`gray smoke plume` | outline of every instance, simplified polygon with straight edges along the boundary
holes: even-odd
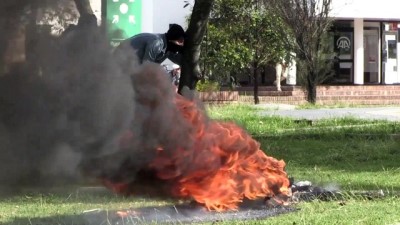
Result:
[[[12,64],[5,59],[14,52],[11,44],[15,35],[11,35],[11,24],[24,24],[23,19],[27,14],[27,8],[32,1],[19,1],[15,3],[4,1],[1,5],[0,28],[1,38],[0,43],[1,69],[0,80],[0,186],[45,184],[55,179],[64,180],[68,179],[79,180],[82,161],[115,153],[118,149],[118,141],[122,133],[129,128],[134,116],[134,93],[130,75],[134,73],[135,68],[134,63],[128,64],[123,68],[113,57],[112,50],[101,27],[97,27],[95,18],[91,17],[83,18],[75,25],[58,37],[43,35],[37,30],[30,28],[29,32],[38,32],[34,39],[29,39],[29,33],[26,31],[26,46],[26,61]],[[126,57],[134,62],[133,53],[127,52]]]
[[[145,167],[155,156],[157,147],[162,146],[166,153],[171,152],[178,148],[191,149],[193,130],[174,103],[176,92],[165,71],[159,65],[150,63],[138,65],[135,54],[129,46],[114,52],[110,46],[103,28],[97,26],[96,19],[92,14],[80,18],[78,24],[69,26],[61,35],[56,37],[50,35],[37,25],[26,30],[26,59],[21,62],[11,64],[6,60],[0,60],[0,111],[0,187],[20,185],[47,185],[59,182],[76,182],[89,177],[130,182],[136,178],[136,173]],[[0,32],[5,35],[0,37],[0,57],[16,54],[12,44],[16,36],[10,24],[24,24],[23,18],[31,16],[32,3],[41,2],[24,0],[17,3],[6,0],[0,3]]]

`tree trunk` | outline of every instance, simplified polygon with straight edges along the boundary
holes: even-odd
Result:
[[[189,25],[187,32],[187,38],[185,41],[185,46],[182,57],[181,68],[182,72],[179,84],[178,92],[182,95],[182,89],[185,85],[191,90],[195,90],[197,82],[201,76],[199,62],[201,47],[201,43],[206,32],[209,15],[213,5],[214,0],[196,0],[193,9]]]
[[[317,87],[316,82],[315,82],[309,78],[311,77],[315,77],[311,74],[307,79],[307,101],[312,104],[316,104],[317,92]]]
[[[259,102],[258,90],[259,84],[258,85],[259,70],[260,70],[257,63],[254,63],[253,73],[254,83],[254,102],[255,104],[259,104],[260,100]]]
[[[74,0],[76,7],[80,15],[80,16],[89,15],[93,14],[93,11],[91,7],[90,2],[89,0]]]

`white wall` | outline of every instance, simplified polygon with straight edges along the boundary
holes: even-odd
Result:
[[[98,0],[90,0],[90,4],[92,8],[94,14],[97,18],[98,20],[98,24],[102,23],[101,22],[101,10],[102,12],[101,4],[101,0],[100,1]]]
[[[163,33],[168,30],[169,24],[174,23],[180,24],[185,30],[187,27],[186,18],[191,14],[191,10],[195,0],[189,0],[190,5],[188,7],[184,8],[185,3],[184,0],[151,0],[153,3],[153,23],[152,32],[157,33]],[[147,12],[143,12],[143,18],[147,17]],[[141,0],[144,2],[149,0]]]
[[[395,20],[400,19],[400,0],[332,0],[332,16],[338,18],[353,18],[376,19],[390,19]]]
[[[142,0],[142,32],[159,33],[163,33],[168,30],[169,24],[174,23],[179,24],[185,28],[187,27],[186,19],[191,13],[191,9],[194,3],[194,0],[189,0],[190,5],[184,9],[183,6],[185,5],[184,0]]]
[[[152,33],[154,29],[152,28],[154,27],[153,25],[154,17],[153,19],[154,12],[153,7],[154,9],[154,1],[152,0],[142,0],[142,18],[143,16],[142,23],[142,32],[151,33]]]

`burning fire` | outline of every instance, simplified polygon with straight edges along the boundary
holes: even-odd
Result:
[[[191,198],[202,204],[209,210],[221,211],[231,209],[237,209],[239,204],[245,198],[253,200],[254,199],[279,195],[289,195],[289,181],[284,170],[285,162],[268,156],[260,149],[260,144],[249,136],[245,131],[233,123],[213,121],[209,121],[203,111],[199,109],[195,103],[179,95],[175,96],[175,104],[184,119],[191,123],[194,130],[192,137],[194,144],[192,149],[179,148],[172,152],[167,152],[161,147],[155,150],[157,155],[147,168],[154,171],[157,178],[171,184],[171,194],[179,198]],[[122,183],[113,183],[108,180],[104,184],[117,192],[125,192],[129,185]]]

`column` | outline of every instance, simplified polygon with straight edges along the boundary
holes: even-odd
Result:
[[[354,84],[364,84],[364,36],[363,19],[361,18],[355,18],[354,21]]]

